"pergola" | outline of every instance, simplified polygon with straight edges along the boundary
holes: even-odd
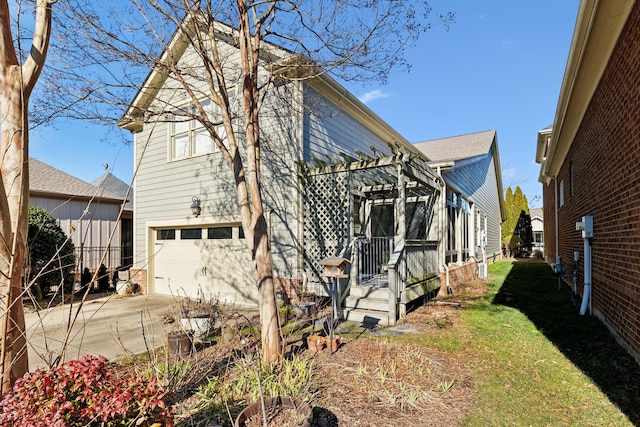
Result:
[[[371,238],[371,208],[377,205],[385,205],[393,208],[393,236],[389,238],[390,250],[385,255],[383,269],[385,279],[390,291],[390,312],[396,305],[391,301],[400,301],[400,311],[411,296],[406,291],[408,285],[436,277],[442,256],[440,246],[444,205],[444,182],[427,164],[425,159],[415,154],[399,153],[392,156],[327,165],[311,168],[301,165],[300,172],[303,198],[304,226],[304,267],[308,280],[307,288],[315,293],[328,295],[330,288],[322,276],[321,260],[328,257],[343,257],[351,260],[352,266],[345,288],[355,285],[363,285],[359,257],[367,256],[357,249],[359,240]],[[406,234],[415,220],[416,210],[406,208],[418,202],[423,207],[419,214],[425,228],[419,239]]]

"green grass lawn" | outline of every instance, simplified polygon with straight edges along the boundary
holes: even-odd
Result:
[[[491,426],[504,425],[527,426],[613,426],[640,425],[640,366],[619,346],[599,320],[594,317],[579,315],[566,286],[559,290],[555,275],[545,263],[533,261],[506,261],[491,265],[489,289],[483,297],[465,299],[465,295],[454,295],[454,299],[463,299],[466,309],[460,311],[459,325],[454,328],[444,329],[424,338],[423,345],[440,348],[460,356],[472,370],[478,397],[463,425],[470,426]]]

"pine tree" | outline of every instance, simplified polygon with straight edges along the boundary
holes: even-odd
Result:
[[[517,185],[514,192],[510,186],[507,190],[505,198],[505,209],[506,219],[502,224],[502,237],[503,249],[507,249],[510,255],[515,255],[518,248],[520,248],[519,255],[526,255],[530,252],[533,239],[530,215],[527,198],[522,191]]]

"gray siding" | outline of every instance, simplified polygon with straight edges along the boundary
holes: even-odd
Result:
[[[495,160],[491,151],[486,155],[473,158],[473,161],[461,162],[463,166],[458,166],[453,170],[444,174],[445,181],[461,192],[463,196],[474,203],[474,210],[488,217],[487,230],[487,256],[497,255],[501,253],[501,221],[500,202],[502,195],[499,194],[495,166]]]
[[[148,224],[166,223],[176,227],[185,227],[240,223],[240,219],[235,187],[232,173],[219,152],[173,161],[169,160],[170,140],[168,123],[147,123],[141,132],[135,135],[136,152],[135,156],[140,165],[135,181],[135,265],[143,269],[151,265],[153,250],[148,241]],[[297,160],[299,156],[298,122],[295,114],[286,114],[288,106],[274,100],[263,107],[261,124],[262,136],[262,189],[270,226],[275,272],[277,276],[290,277],[299,274],[297,253],[298,243],[298,213]],[[202,213],[199,218],[194,218],[190,209],[193,195],[201,199]],[[251,269],[246,260],[241,268]]]
[[[340,152],[358,160],[357,150],[371,157],[376,157],[375,152],[371,149],[371,145],[386,155],[390,155],[391,151],[388,142],[351,116],[334,103],[327,99],[311,88],[305,88],[304,136],[303,157],[305,162],[312,162],[316,160],[332,163],[341,163],[345,161]]]
[[[42,208],[48,211],[65,233],[69,236],[77,250],[82,246],[86,248],[104,248],[108,246],[112,248],[120,248],[121,242],[120,224],[118,220],[120,209],[120,204],[91,203],[83,201],[66,200],[42,197],[30,197],[30,205]],[[87,261],[85,265],[91,268],[99,268],[99,258],[102,254],[96,251],[94,259]],[[117,267],[121,260],[118,256],[116,259],[106,261],[107,267]],[[109,241],[109,237],[114,230],[113,240]],[[84,210],[88,210],[88,214],[83,216]]]

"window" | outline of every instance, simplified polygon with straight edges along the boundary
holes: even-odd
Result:
[[[200,228],[188,228],[186,229],[181,229],[180,232],[180,236],[181,240],[197,240],[202,239],[202,229]]]
[[[171,160],[178,160],[210,153],[216,151],[216,146],[208,131],[199,120],[189,119],[194,115],[198,115],[195,105],[191,104],[188,109],[181,112],[176,112],[175,121],[171,123]],[[217,123],[216,128],[216,132],[223,142],[228,149],[228,143],[226,131],[222,123],[221,109],[208,98],[200,102],[208,117],[212,123]],[[237,100],[235,89],[229,91],[230,103],[234,117],[237,110]]]
[[[562,179],[559,184],[558,195],[559,203],[559,207],[562,207],[564,204],[564,182]]]
[[[208,228],[208,239],[218,239],[216,240],[225,239],[232,239],[232,227],[228,226],[223,226],[221,227],[212,227]]]
[[[159,240],[175,240],[175,229],[158,229],[156,235],[156,239]]]

